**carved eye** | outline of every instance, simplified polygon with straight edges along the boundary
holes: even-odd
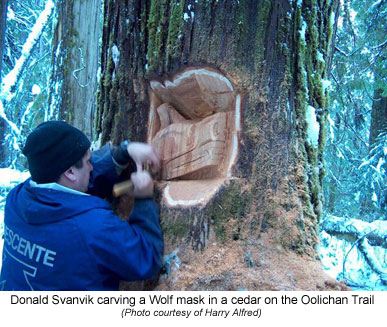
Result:
[[[220,134],[219,127],[219,123],[217,122],[215,122],[212,127],[213,136],[215,136],[215,137],[219,135]]]

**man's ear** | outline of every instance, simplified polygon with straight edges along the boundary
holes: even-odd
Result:
[[[63,173],[65,178],[67,178],[69,181],[74,182],[76,181],[76,175],[74,173],[73,167],[71,167]]]

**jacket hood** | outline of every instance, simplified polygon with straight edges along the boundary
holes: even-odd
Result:
[[[76,194],[64,191],[39,187],[31,187],[29,178],[25,182],[20,184],[11,191],[8,196],[5,209],[15,211],[16,214],[27,223],[32,224],[45,224],[69,218],[97,208],[110,209],[110,205],[105,201],[97,197],[84,194]],[[84,201],[84,196],[88,196],[88,201]]]

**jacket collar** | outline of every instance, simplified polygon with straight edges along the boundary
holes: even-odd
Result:
[[[30,186],[33,187],[38,187],[43,188],[56,190],[71,193],[81,195],[90,196],[89,194],[85,193],[69,188],[57,183],[51,183],[39,184],[35,182],[31,179],[30,182]]]

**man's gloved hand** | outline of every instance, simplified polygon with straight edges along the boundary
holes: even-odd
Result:
[[[154,184],[151,176],[148,172],[144,170],[144,171],[132,173],[131,176],[131,180],[133,184],[134,188],[131,195],[135,198],[149,198],[153,197]]]
[[[137,172],[142,172],[144,163],[150,162],[150,167],[153,173],[157,172],[160,167],[160,160],[158,155],[153,147],[148,144],[144,143],[136,142],[130,142],[127,146],[127,150],[131,158],[135,161],[137,168]]]

